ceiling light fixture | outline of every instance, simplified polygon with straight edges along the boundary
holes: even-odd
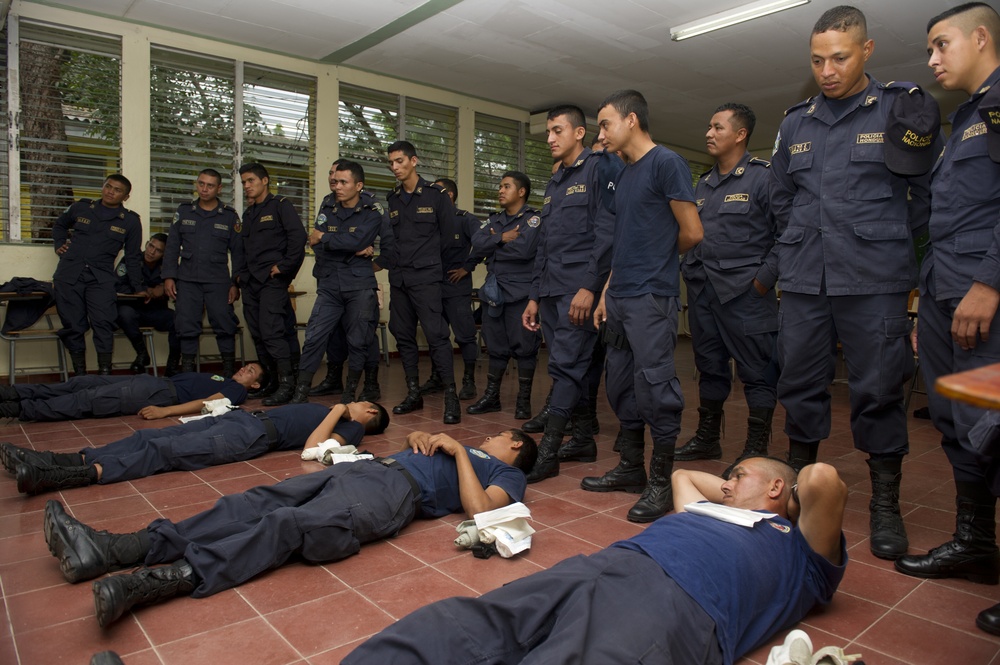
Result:
[[[748,21],[808,3],[811,0],[765,0],[744,5],[739,8],[711,15],[670,29],[670,36],[672,41],[679,41]]]

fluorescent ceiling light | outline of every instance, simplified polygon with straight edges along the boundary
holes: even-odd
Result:
[[[761,17],[808,3],[811,0],[765,0],[744,5],[739,8],[719,13],[670,29],[670,36],[673,41],[679,41]]]

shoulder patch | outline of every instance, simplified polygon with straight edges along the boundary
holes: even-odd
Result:
[[[528,226],[532,228],[537,228],[540,223],[540,218],[538,215],[534,215],[527,220]]]
[[[116,272],[119,277],[124,277],[127,273],[127,266],[123,260],[117,267]]]
[[[469,448],[468,450],[470,454],[472,454],[483,459],[491,459],[489,455],[481,450],[477,448]]]
[[[176,211],[173,216],[172,224],[176,224],[180,219],[180,215],[179,211]]]
[[[220,375],[215,374],[211,376],[212,381],[223,382],[227,379],[226,378]]]
[[[384,209],[382,205],[377,201],[373,200],[371,204],[371,208],[375,210],[379,215],[384,215]]]

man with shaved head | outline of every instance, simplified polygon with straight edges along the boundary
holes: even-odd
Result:
[[[967,3],[929,20],[927,38],[928,64],[944,90],[961,90],[971,96],[951,115],[952,131],[945,149],[932,171],[930,229],[930,246],[922,264],[919,345],[921,368],[927,385],[933,385],[938,376],[1000,362],[1000,320],[997,312],[1000,301],[1000,40],[1000,17],[995,9],[983,3]],[[896,561],[897,570],[916,577],[931,578],[959,577],[993,585],[1000,581],[1000,560],[995,535],[995,497],[1000,491],[1000,465],[970,441],[970,430],[985,411],[932,393],[928,394],[931,419],[942,435],[942,445],[952,465],[956,489],[957,529],[952,539],[922,556],[908,556]],[[1000,636],[1000,604],[979,613],[977,627]]]

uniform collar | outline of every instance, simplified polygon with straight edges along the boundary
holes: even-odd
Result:
[[[424,189],[431,186],[431,183],[423,178],[424,177],[418,175],[418,180],[415,189],[411,192],[406,193],[401,183],[397,182],[397,183],[393,191],[397,196],[407,194],[414,196],[422,194]]]
[[[820,94],[813,98],[812,103],[807,105],[802,115],[808,117],[813,117],[829,125],[833,124],[850,116],[854,109],[853,108],[838,119],[829,107],[827,98]],[[865,74],[869,77],[869,83],[862,93],[857,96],[856,106],[863,108],[871,107],[880,101],[884,93],[884,86],[869,74]]]
[[[705,179],[706,183],[714,188],[727,180],[731,177],[741,177],[744,173],[749,162],[752,157],[749,152],[745,152],[732,171],[724,175],[720,174],[718,168],[718,164],[714,165]]]
[[[949,122],[953,122],[956,116],[963,111],[971,106],[977,105],[981,99],[992,86],[1000,85],[1000,68],[996,68],[970,98],[958,106],[956,110],[949,115]]]

